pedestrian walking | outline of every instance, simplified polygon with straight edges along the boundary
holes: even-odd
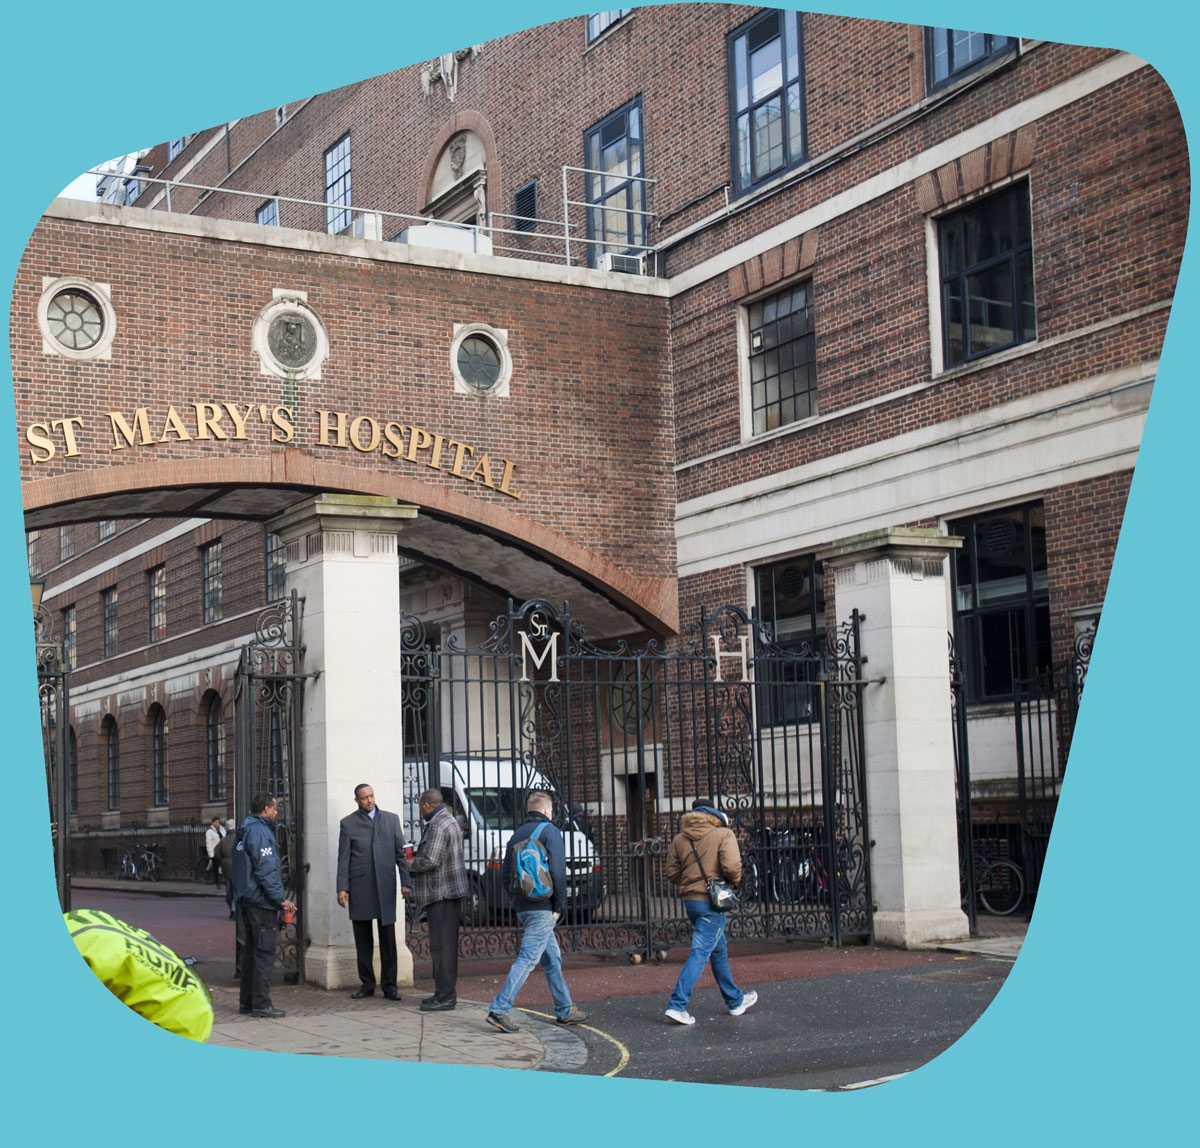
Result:
[[[221,879],[220,867],[215,855],[218,844],[226,834],[219,817],[214,817],[205,833],[205,847],[208,859],[208,871],[214,885],[219,888]]]
[[[337,866],[337,903],[348,910],[354,935],[360,988],[350,996],[355,1000],[375,995],[373,923],[378,933],[380,957],[380,980],[384,999],[400,1002],[397,983],[398,959],[395,929],[397,876],[399,870],[401,890],[406,894],[411,893],[411,880],[406,864],[404,835],[398,816],[378,808],[372,787],[364,783],[355,787],[354,798],[358,808],[340,821]]]
[[[235,898],[242,921],[248,950],[243,960],[240,987],[240,1012],[262,1018],[283,1018],[286,1011],[274,1007],[269,996],[269,977],[275,961],[280,909],[294,913],[297,907],[286,896],[281,877],[278,848],[274,827],[278,811],[276,799],[268,793],[255,793],[250,802],[250,814],[241,826],[241,838],[235,846],[233,871],[235,887]]]
[[[445,803],[440,789],[432,788],[419,795],[418,806],[424,823],[420,844],[408,866],[413,878],[413,892],[416,909],[425,908],[430,940],[430,952],[435,990],[434,995],[421,1001],[421,1011],[453,1010],[456,1006],[456,991],[459,929],[463,898],[469,894],[468,877],[463,858],[463,833]]]
[[[230,920],[235,917],[233,901],[234,894],[233,873],[233,852],[236,842],[236,823],[231,817],[225,824],[225,834],[218,843],[214,852],[214,861],[219,866],[222,878],[225,883],[225,896]]]
[[[566,887],[565,849],[561,833],[549,819],[554,805],[548,793],[536,791],[529,795],[527,803],[527,821],[514,832],[507,845],[501,871],[501,886],[508,891],[519,922],[524,930],[519,951],[503,986],[490,1005],[487,1022],[502,1032],[511,1033],[520,1029],[511,1016],[511,1010],[523,984],[536,965],[541,964],[552,995],[557,1023],[569,1026],[588,1020],[587,1014],[574,1005],[562,971],[561,949],[553,931],[565,908]],[[551,888],[548,896],[531,897],[515,890],[512,883],[515,864],[514,853],[523,843],[535,835],[544,852]]]
[[[683,814],[680,833],[673,839],[667,857],[666,874],[669,881],[677,885],[693,930],[691,951],[678,976],[665,1015],[679,1024],[692,1025],[696,1019],[687,1011],[691,995],[705,967],[709,965],[730,1014],[739,1017],[757,1002],[758,996],[755,991],[743,993],[733,979],[729,963],[725,930],[725,913],[714,909],[710,902],[706,878],[723,880],[735,887],[740,883],[742,865],[736,838],[728,826],[728,817],[703,799],[695,799],[691,812]]]

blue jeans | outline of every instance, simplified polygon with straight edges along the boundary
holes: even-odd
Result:
[[[690,997],[707,963],[711,964],[712,971],[727,1007],[735,1009],[743,1000],[743,993],[733,980],[729,964],[725,928],[725,914],[712,910],[707,901],[685,901],[684,906],[693,927],[692,947],[688,958],[681,970],[670,998],[669,1007],[673,1009],[686,1010]]]
[[[541,910],[519,911],[517,916],[524,931],[519,951],[502,988],[490,1004],[490,1011],[503,1015],[510,1011],[526,979],[540,962],[553,998],[556,1018],[563,1019],[569,1017],[572,1010],[572,1000],[562,972],[561,950],[554,933],[556,921],[553,912]]]

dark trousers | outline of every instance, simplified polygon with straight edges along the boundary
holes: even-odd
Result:
[[[212,857],[210,861],[211,878],[214,886],[220,887],[221,882],[221,875],[220,864],[216,857]]]
[[[263,1009],[272,1007],[269,990],[269,979],[275,963],[279,916],[278,910],[242,902],[238,902],[245,936],[240,983],[240,1004],[243,1009]]]
[[[227,876],[225,886],[225,897],[231,918],[233,915],[233,882],[231,876]]]
[[[363,989],[373,991],[376,986],[373,964],[374,945],[373,940],[373,924],[378,925],[382,989],[386,991],[397,989],[398,958],[395,925],[369,920],[351,920],[356,950],[358,974]]]
[[[434,995],[439,999],[456,998],[459,929],[461,909],[461,899],[432,901],[426,908],[427,919],[430,941],[430,952],[435,988]]]

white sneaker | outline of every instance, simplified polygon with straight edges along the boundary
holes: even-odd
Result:
[[[757,1003],[758,995],[756,991],[751,991],[744,994],[742,1001],[736,1008],[729,1009],[730,1015],[736,1016],[740,1016]]]
[[[665,1011],[665,1016],[678,1023],[684,1025],[691,1025],[695,1024],[695,1018],[684,1009],[678,1009],[670,1008]]]

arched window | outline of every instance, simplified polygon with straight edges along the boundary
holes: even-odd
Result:
[[[155,706],[153,714],[152,753],[153,787],[154,806],[162,807],[170,804],[166,778],[165,749],[166,723],[165,711],[159,706]]]
[[[209,698],[206,720],[207,801],[225,800],[226,795],[225,766],[225,728],[221,698],[214,694]]]
[[[110,717],[104,722],[104,736],[106,751],[108,795],[108,810],[120,810],[120,771],[119,748],[119,733],[116,721]]]

